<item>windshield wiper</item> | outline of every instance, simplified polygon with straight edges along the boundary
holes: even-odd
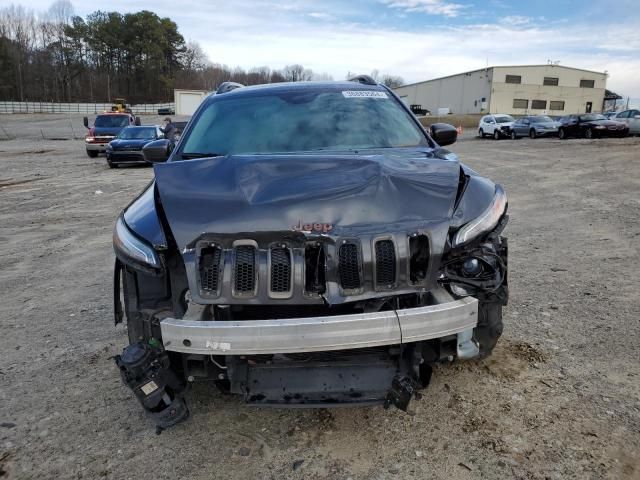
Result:
[[[191,152],[184,153],[186,152],[184,152],[180,154],[180,158],[187,159],[208,158],[218,157],[220,156],[224,156],[223,154],[210,152],[211,153]]]

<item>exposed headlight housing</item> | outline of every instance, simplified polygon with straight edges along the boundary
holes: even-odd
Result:
[[[454,248],[462,245],[481,235],[489,232],[495,228],[506,210],[507,206],[507,198],[506,194],[500,185],[496,185],[495,195],[489,207],[480,215],[475,219],[462,226],[456,233],[453,239],[452,245]]]
[[[163,267],[159,257],[153,248],[145,242],[134,235],[126,225],[121,214],[116,221],[113,233],[113,244],[115,252],[119,259],[125,263],[132,263],[145,269],[150,269],[154,271],[158,271]]]

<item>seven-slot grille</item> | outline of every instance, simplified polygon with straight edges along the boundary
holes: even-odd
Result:
[[[361,287],[360,268],[360,262],[357,245],[354,243],[345,243],[340,246],[338,254],[338,268],[340,280],[340,283],[343,289],[348,290],[357,289]]]
[[[201,249],[197,268],[202,292],[215,296],[226,296],[222,273],[228,271],[231,282],[231,295],[237,298],[257,296],[259,289],[272,298],[290,298],[301,293],[312,294],[326,291],[328,277],[325,281],[325,272],[335,272],[337,278],[333,279],[341,289],[343,295],[356,295],[362,293],[362,288],[393,289],[405,282],[411,285],[422,285],[425,281],[429,266],[429,245],[427,236],[414,234],[408,238],[408,256],[405,262],[398,259],[397,238],[385,238],[374,240],[370,249],[361,250],[359,240],[346,240],[336,245],[335,255],[324,256],[325,247],[319,243],[311,242],[305,245],[303,257],[296,257],[292,248],[285,244],[272,245],[268,251],[260,249],[256,243],[250,240],[238,240],[233,248],[223,249],[220,245],[210,244]],[[294,285],[294,268],[304,272],[301,278],[302,285]],[[258,279],[259,272],[265,272],[266,278],[262,280]],[[400,267],[407,266],[407,271],[403,274]]]
[[[380,240],[375,243],[375,273],[376,285],[380,287],[391,287],[395,284],[396,278],[396,256],[393,240]]]
[[[256,251],[254,247],[250,245],[241,245],[236,247],[235,252],[235,261],[234,284],[236,293],[241,294],[253,293],[255,291],[256,281]]]
[[[291,257],[288,249],[283,247],[279,247],[271,249],[271,262],[270,285],[270,291],[276,293],[285,293],[290,291],[291,287]]]

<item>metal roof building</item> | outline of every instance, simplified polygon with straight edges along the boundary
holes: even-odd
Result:
[[[435,114],[439,111],[443,113],[464,114],[504,113],[511,114],[549,114],[556,115],[589,112],[598,112],[602,110],[605,93],[607,73],[550,64],[540,65],[495,66],[398,87],[394,91],[409,105],[417,104]]]

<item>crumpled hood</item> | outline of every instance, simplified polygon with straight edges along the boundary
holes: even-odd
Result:
[[[429,222],[443,222],[451,217],[456,195],[460,172],[460,165],[453,153],[440,159],[427,149],[369,155],[340,154],[251,155],[177,161],[154,165],[157,187],[164,212],[180,249],[189,248],[203,233],[227,234],[258,232],[290,231],[301,225],[317,223],[331,225],[331,235],[344,235],[381,231]]]

